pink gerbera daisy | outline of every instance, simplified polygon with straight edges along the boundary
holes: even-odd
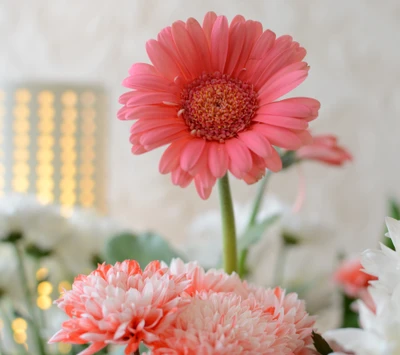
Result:
[[[138,263],[132,259],[113,265],[102,264],[89,275],[80,275],[75,279],[72,290],[66,291],[56,303],[71,318],[63,323],[61,330],[53,336],[50,342],[63,342],[77,344],[92,344],[79,355],[90,355],[95,353],[110,344],[126,344],[125,354],[132,354],[138,347],[142,340],[150,343],[158,339],[158,334],[168,327],[178,310],[186,303],[179,297],[189,283],[183,275],[176,276],[170,275],[167,268],[162,268],[158,261],[151,262],[143,272]]]
[[[317,117],[320,104],[315,99],[299,97],[275,101],[299,85],[307,76],[309,68],[303,60],[307,51],[289,36],[277,37],[271,30],[263,31],[261,23],[236,16],[229,25],[226,17],[210,12],[205,15],[202,27],[193,17],[186,22],[178,21],[161,31],[156,40],[149,40],[146,47],[152,65],[140,63],[134,64],[123,84],[133,90],[121,96],[120,101],[124,106],[118,113],[118,117],[123,120],[137,119],[136,123],[131,127],[131,139],[133,154],[141,154],[164,145],[169,145],[162,157],[159,166],[161,173],[171,173],[174,184],[184,187],[194,180],[199,195],[204,199],[208,198],[217,179],[222,177],[229,171],[238,178],[250,183],[258,181],[264,174],[266,168],[278,172],[282,166],[281,159],[273,145],[294,151],[312,140],[307,130],[309,122]]]

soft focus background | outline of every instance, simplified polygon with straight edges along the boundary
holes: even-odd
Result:
[[[307,198],[301,214],[335,228],[337,243],[350,251],[361,250],[374,244],[381,233],[388,195],[400,197],[400,170],[398,166],[398,147],[400,127],[400,49],[396,44],[396,36],[400,30],[400,3],[396,0],[377,1],[355,0],[350,1],[300,0],[285,1],[271,0],[256,1],[210,0],[193,1],[179,0],[139,0],[98,1],[2,0],[0,4],[0,79],[5,82],[46,82],[97,83],[104,84],[108,92],[109,104],[105,144],[107,153],[106,200],[109,214],[122,223],[137,230],[152,229],[162,233],[175,243],[183,241],[187,232],[184,222],[192,220],[195,215],[217,207],[217,194],[215,190],[208,201],[200,201],[193,186],[185,189],[173,186],[169,177],[158,174],[158,161],[163,149],[140,156],[132,156],[128,140],[130,123],[116,120],[119,96],[124,90],[120,85],[132,63],[147,60],[145,42],[175,20],[193,17],[201,20],[207,11],[213,10],[230,18],[237,14],[259,21],[279,35],[290,34],[309,51],[306,59],[311,66],[309,79],[295,91],[297,95],[315,97],[323,103],[320,118],[311,125],[314,133],[335,133],[354,155],[354,163],[342,169],[334,169],[311,163],[302,166],[307,186]],[[274,176],[268,189],[290,204],[295,200],[298,184],[298,171],[294,170]],[[255,191],[254,187],[235,180],[234,184],[234,198],[241,203],[249,202]]]

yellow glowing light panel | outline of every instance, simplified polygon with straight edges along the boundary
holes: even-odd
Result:
[[[61,204],[66,212],[74,206],[93,207],[104,211],[104,160],[103,148],[104,144],[105,104],[105,94],[101,87],[93,86],[88,87],[82,86],[48,85],[32,85],[23,86],[7,85],[0,89],[0,197],[6,192],[34,193],[44,203],[54,202]]]

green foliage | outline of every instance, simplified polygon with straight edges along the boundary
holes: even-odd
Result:
[[[316,349],[321,355],[328,355],[334,352],[326,341],[320,334],[316,333],[313,330],[312,334],[312,338]]]
[[[23,239],[23,236],[21,232],[15,231],[16,232],[11,232],[6,238],[2,240],[3,242],[14,243],[18,242],[19,240]]]
[[[396,200],[392,198],[389,201],[389,208],[388,215],[393,218],[397,220],[400,220],[400,207]],[[393,243],[391,239],[387,237],[384,237],[383,242],[384,245],[393,250],[395,250],[394,244]],[[387,229],[385,226],[385,234],[387,233]]]
[[[359,328],[359,317],[358,313],[354,312],[351,308],[352,303],[357,300],[354,298],[352,298],[342,293],[342,302],[343,312],[341,328]]]
[[[239,267],[238,273],[241,278],[243,278],[248,275],[250,271],[247,266],[247,259],[248,251],[249,247],[255,244],[260,240],[266,229],[272,225],[280,218],[280,214],[276,214],[266,218],[260,223],[253,225],[248,228],[244,234],[238,241]]]
[[[150,261],[157,260],[163,261],[169,263],[173,257],[181,257],[170,245],[165,239],[154,233],[150,232],[146,232],[138,235],[127,233],[121,234],[114,237],[106,244],[105,253],[106,262],[113,264],[118,261],[123,261],[129,259],[133,259],[139,262],[141,267],[145,267]]]
[[[267,217],[263,221],[248,228],[242,237],[238,241],[238,247],[239,253],[246,249],[255,244],[260,240],[266,229],[275,223],[279,219],[280,215],[275,213],[274,215]]]
[[[286,169],[293,165],[299,162],[299,160],[296,155],[296,152],[294,151],[287,151],[282,154],[281,155],[282,165],[282,169]]]

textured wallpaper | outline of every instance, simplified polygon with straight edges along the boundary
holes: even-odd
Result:
[[[158,174],[158,161],[163,149],[140,156],[131,155],[128,139],[130,123],[118,121],[115,116],[119,107],[117,100],[123,90],[120,84],[132,62],[147,61],[144,45],[147,39],[154,38],[159,30],[176,20],[191,17],[202,19],[206,11],[213,10],[230,18],[239,13],[246,17],[260,21],[279,35],[290,34],[308,50],[306,60],[311,66],[309,78],[295,91],[298,95],[315,97],[323,103],[320,118],[311,125],[314,133],[335,133],[354,155],[354,163],[340,170],[311,163],[303,164],[300,170],[274,175],[269,191],[290,204],[295,200],[300,173],[305,175],[307,190],[306,201],[300,214],[334,228],[337,243],[351,250],[362,249],[374,243],[382,232],[387,197],[393,195],[400,199],[399,137],[400,133],[400,50],[398,43],[400,4],[397,0],[374,1],[360,0],[291,0],[242,0],[203,0],[199,1],[171,0],[120,0],[116,1],[96,0],[56,0],[1,0],[0,5],[0,79],[9,82],[39,81],[101,83],[105,85],[109,95],[107,150],[107,208],[110,214],[123,223],[137,229],[151,229],[161,231],[175,242],[183,241],[187,230],[186,224],[196,214],[218,207],[216,190],[208,201],[200,201],[193,186],[183,190],[170,184],[170,177]],[[234,196],[238,202],[246,203],[255,192],[254,188],[236,180]]]

